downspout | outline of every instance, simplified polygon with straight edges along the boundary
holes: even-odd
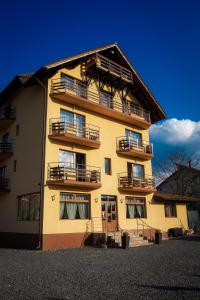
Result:
[[[40,186],[40,205],[39,224],[39,238],[38,249],[42,249],[43,244],[43,240],[42,236],[43,232],[43,226],[44,206],[44,187],[45,167],[45,158],[46,138],[46,129],[47,109],[47,86],[40,80],[36,77],[34,75],[34,78],[38,83],[44,90],[44,95],[43,114],[43,119],[42,138],[42,148],[41,167],[41,180],[39,184]]]

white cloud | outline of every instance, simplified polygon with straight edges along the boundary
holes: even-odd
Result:
[[[173,118],[164,121],[160,123],[152,125],[150,129],[150,136],[154,143],[160,143],[167,144],[173,146],[187,146],[191,149],[193,146],[196,150],[199,150],[200,144],[200,121],[198,122],[193,121],[188,119],[184,119],[180,120]]]

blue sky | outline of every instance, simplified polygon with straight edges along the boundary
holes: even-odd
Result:
[[[199,74],[200,66],[200,1],[159,0],[143,1],[128,0],[120,1],[90,1],[69,1],[65,0],[51,1],[24,1],[20,0],[14,1],[7,0],[0,4],[0,26],[1,30],[0,65],[0,91],[16,74],[34,71],[42,65],[61,58],[109,43],[117,41],[125,53],[152,92],[161,104],[166,112],[169,119],[175,118],[180,121],[186,119],[194,121],[196,126],[199,119],[199,94],[200,78]],[[151,138],[159,144],[158,135],[154,131]],[[157,126],[157,131],[162,129]]]

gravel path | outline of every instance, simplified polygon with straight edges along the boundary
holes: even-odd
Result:
[[[73,299],[183,299],[200,299],[200,240],[171,240],[158,245],[149,246],[125,250],[119,249],[96,249],[92,248],[74,249],[44,252],[36,251],[5,249],[0,249],[0,299],[48,299],[52,300]]]

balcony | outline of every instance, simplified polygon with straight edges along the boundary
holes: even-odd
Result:
[[[86,62],[85,66],[85,70],[86,74],[89,74],[94,73],[95,70],[98,70],[98,73],[105,75],[107,80],[111,81],[112,80],[116,81],[116,79],[119,79],[127,83],[133,83],[133,79],[132,72],[128,69],[103,56],[99,54],[96,54],[96,55],[92,57]]]
[[[73,187],[89,189],[96,189],[101,187],[101,175],[100,168],[90,166],[86,166],[80,165],[74,166],[74,164],[64,162],[54,163],[49,163],[48,166],[48,177],[47,184],[49,185],[65,187]]]
[[[118,186],[120,191],[123,192],[135,192],[147,194],[154,192],[156,190],[155,187],[155,181],[152,176],[145,176],[144,178],[136,177],[131,173],[125,172],[126,173],[122,173],[118,174]]]
[[[12,142],[4,142],[0,143],[0,161],[2,161],[10,157],[13,153],[13,151]]]
[[[9,126],[15,119],[16,115],[15,108],[9,105],[10,106],[7,106],[1,107],[0,112],[0,129],[3,129]]]
[[[0,194],[3,193],[10,192],[10,178],[6,176],[2,176],[1,178],[0,176]]]
[[[49,138],[55,141],[67,143],[71,143],[96,149],[100,147],[100,130],[98,126],[87,124],[84,125],[86,126],[81,126],[77,124],[67,122],[64,118],[52,118],[54,119],[50,119],[49,130]]]
[[[116,140],[117,154],[126,156],[133,157],[145,160],[150,160],[153,156],[153,144],[150,143],[145,141],[137,141],[123,136],[121,137],[117,137]]]
[[[123,104],[121,100],[115,100],[109,95],[101,91],[90,88],[86,85],[75,79],[65,77],[63,78],[53,79],[51,85],[51,92],[50,94],[52,98],[66,102],[75,106],[81,107],[94,112],[108,117],[116,120],[121,121],[134,125],[143,129],[148,129],[151,124],[150,116],[150,112],[144,109],[139,106],[128,101],[124,102]]]

